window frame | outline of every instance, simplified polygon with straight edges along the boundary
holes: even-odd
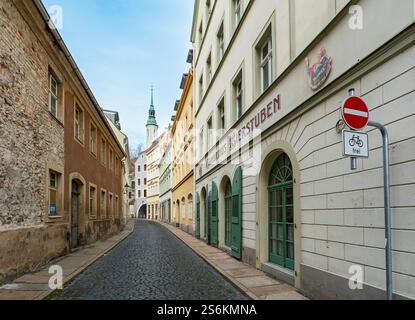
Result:
[[[90,145],[90,152],[96,159],[98,152],[98,129],[94,122],[91,119],[90,124]],[[94,129],[95,131],[95,140],[93,143],[93,137],[92,133]],[[95,146],[95,151],[94,153],[93,146],[94,144]]]
[[[85,112],[83,108],[80,103],[76,100],[75,99],[74,110],[74,136],[75,140],[81,144],[83,146],[84,146],[85,140]],[[79,111],[80,111],[82,117],[78,120],[78,121],[82,122],[77,124],[77,113]],[[77,127],[77,125],[81,131],[82,132],[78,132]],[[78,137],[78,134],[80,134],[80,137]]]
[[[106,166],[107,158],[106,154],[107,146],[107,142],[105,138],[103,137],[101,137],[100,152],[100,162],[105,168]]]
[[[102,188],[100,190],[100,218],[103,219],[107,219],[108,217],[108,211],[107,194],[107,190]],[[104,203],[103,202],[104,199]],[[102,205],[104,204],[104,206]]]
[[[64,167],[57,164],[48,162],[46,166],[45,177],[46,181],[45,182],[45,193],[46,198],[45,209],[45,221],[49,222],[62,221],[64,214],[64,178],[65,180],[64,171]],[[53,187],[53,191],[56,192],[56,215],[51,215],[50,208],[50,173],[52,172],[56,175],[55,182],[55,187]]]
[[[98,198],[97,193],[98,195],[98,188],[95,184],[89,183],[88,198],[88,202],[89,218],[92,219],[97,219],[98,215],[97,209],[98,207],[97,202]],[[91,189],[94,189],[95,191],[95,197],[93,198],[91,198]],[[92,206],[93,211],[92,209],[91,211],[91,201],[93,201]]]
[[[48,107],[49,113],[57,119],[59,120],[59,107],[60,103],[59,98],[59,90],[60,82],[58,81],[56,76],[50,71],[48,76],[49,80],[48,91]],[[51,107],[52,107],[51,102],[51,98],[55,98],[56,100],[55,113],[52,112]],[[56,84],[56,92],[52,92],[52,79]]]

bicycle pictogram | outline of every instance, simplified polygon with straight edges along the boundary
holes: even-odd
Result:
[[[349,145],[352,147],[354,147],[356,145],[360,147],[361,149],[364,145],[364,142],[361,140],[359,136],[354,135],[349,141]]]

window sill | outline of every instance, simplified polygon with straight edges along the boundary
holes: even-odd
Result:
[[[62,127],[64,128],[64,126],[63,121],[58,118],[49,111],[48,112],[49,116]]]
[[[48,220],[51,221],[55,221],[62,220],[63,218],[63,216],[48,216]]]

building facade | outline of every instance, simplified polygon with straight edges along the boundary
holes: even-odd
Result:
[[[125,155],[103,113],[75,64],[59,34],[52,26],[48,15],[40,0],[20,1],[5,0],[0,3],[0,68],[1,72],[0,89],[0,158],[0,282],[36,268],[80,245],[92,243],[102,236],[117,232],[120,228],[122,182],[121,161]],[[101,206],[98,197],[105,188],[106,197]],[[99,144],[100,139],[105,141],[105,150]],[[101,154],[106,158],[101,164]]]
[[[147,157],[145,152],[141,152],[135,162],[135,181],[136,189],[135,200],[136,198],[135,205],[136,203],[135,210],[135,216],[138,218],[143,219],[147,218]]]
[[[351,88],[368,103],[372,120],[380,122],[389,130],[390,140],[393,220],[393,263],[394,293],[397,298],[415,298],[415,224],[414,215],[415,169],[414,107],[415,75],[414,1],[400,1],[399,6],[388,0],[337,1],[325,0],[314,1],[300,0],[291,1],[245,0],[210,1],[196,0],[192,34],[194,49],[195,122],[197,142],[196,187],[196,214],[201,238],[240,259],[292,285],[311,298],[346,299],[385,299],[385,245],[381,135],[369,126],[370,158],[358,160],[358,170],[350,171],[350,159],[343,157],[340,108]],[[351,290],[349,283],[354,267],[362,272],[363,290]],[[388,17],[393,11],[394,19]]]
[[[173,178],[172,171],[172,144],[171,137],[169,137],[167,147],[161,159],[160,164],[159,170],[160,174],[160,214],[159,219],[163,222],[168,223],[172,223],[172,182]],[[170,136],[170,129],[167,134]]]
[[[187,232],[194,234],[195,230],[194,207],[194,145],[193,143],[194,139],[193,128],[194,130],[193,89],[193,72],[191,68],[188,73],[183,76],[181,84],[182,94],[181,98],[176,105],[176,114],[172,129],[173,145],[173,165],[172,169],[173,173],[173,212],[174,222],[181,228]]]
[[[121,160],[122,164],[122,179],[121,184],[122,188],[121,197],[121,219],[122,225],[126,225],[127,221],[130,217],[129,198],[130,187],[132,182],[130,176],[130,165],[129,141],[127,136],[121,130],[120,120],[119,113],[115,111],[110,111],[104,110],[104,112],[113,132],[116,136],[120,145],[123,147],[124,154],[127,155]]]

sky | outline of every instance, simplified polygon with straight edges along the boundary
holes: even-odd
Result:
[[[119,112],[122,131],[129,136],[130,147],[135,148],[141,143],[145,148],[146,138],[146,125],[150,100],[150,87],[154,85],[154,101],[159,129],[159,134],[168,126],[173,112],[175,101],[180,98],[181,92],[179,88],[182,75],[187,72],[190,66],[186,62],[187,54],[191,46],[190,39],[194,0],[42,0],[48,12],[54,6],[62,7],[63,27],[58,30],[101,107]]]

